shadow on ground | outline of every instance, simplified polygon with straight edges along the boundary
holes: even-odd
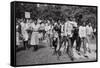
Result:
[[[16,52],[20,52],[21,51],[26,50],[25,47],[16,47]],[[37,50],[42,49],[40,48],[45,48],[47,46],[41,45],[37,45]],[[29,45],[28,46],[28,50],[33,47],[34,49],[34,44],[33,46]]]

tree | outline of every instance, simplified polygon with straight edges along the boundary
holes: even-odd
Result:
[[[87,25],[90,21],[94,27],[96,24],[95,25],[96,21],[97,13],[97,8],[95,7],[88,7],[84,6],[86,7],[82,6],[71,6],[67,5],[69,6],[65,5],[67,6],[56,5],[52,5],[50,4],[45,6],[45,4],[40,4],[39,8],[38,6],[37,8],[37,4],[33,4],[23,3],[17,3],[16,6],[16,17],[20,18],[24,18],[24,12],[27,11],[31,13],[31,18],[36,19],[40,18],[43,19],[50,19],[48,20],[52,19],[56,21],[59,20],[66,21],[64,20],[68,17],[74,17],[75,18],[77,23],[80,25],[82,25],[82,23],[83,21],[88,22]]]

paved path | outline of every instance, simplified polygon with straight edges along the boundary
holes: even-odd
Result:
[[[67,62],[72,62],[68,56],[67,54],[63,55],[60,59],[61,60],[58,60],[56,55],[53,55],[53,49],[47,46],[47,44],[45,44],[41,43],[41,45],[37,51],[33,51],[32,47],[28,50],[22,50],[17,52],[16,57],[16,61],[17,65],[26,65],[30,64],[28,65],[33,64],[40,64],[53,63]],[[88,56],[90,56],[90,58],[83,58],[77,59],[74,61],[86,61],[95,60],[96,54],[97,53],[92,53]],[[93,49],[95,49],[95,44],[93,43],[91,44],[90,44]],[[77,56],[76,54],[75,56]]]

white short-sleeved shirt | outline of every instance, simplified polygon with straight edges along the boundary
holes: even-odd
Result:
[[[65,36],[69,36],[68,35],[72,36],[73,25],[69,22],[71,21],[69,21],[65,23],[64,32]]]
[[[61,32],[64,32],[64,25],[61,25]]]
[[[50,34],[53,34],[52,29],[53,31],[53,27],[54,26],[50,25],[50,32],[49,30]]]
[[[40,29],[44,30],[45,28],[45,26],[43,22],[40,26]]]
[[[36,24],[36,26],[33,22],[31,25],[31,27],[32,27],[34,31],[38,31],[38,30],[40,26],[40,24]]]
[[[51,27],[49,26],[51,25],[46,25],[45,27],[45,31],[49,31]]]
[[[64,36],[64,25],[61,24],[61,36]]]
[[[74,21],[69,22],[72,24],[73,24],[74,27],[77,27],[77,23]]]
[[[87,35],[90,35],[93,31],[93,29],[91,25],[90,28],[87,24],[86,28],[87,32]]]
[[[84,26],[80,26],[79,29],[79,35],[82,39],[82,37],[86,37],[86,27]]]

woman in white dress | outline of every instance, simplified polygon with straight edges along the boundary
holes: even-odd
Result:
[[[37,50],[38,47],[36,46],[39,44],[38,33],[39,35],[38,30],[40,26],[41,25],[37,24],[36,20],[35,22],[31,23],[31,25],[33,32],[32,32],[30,44],[34,47],[34,50]]]

